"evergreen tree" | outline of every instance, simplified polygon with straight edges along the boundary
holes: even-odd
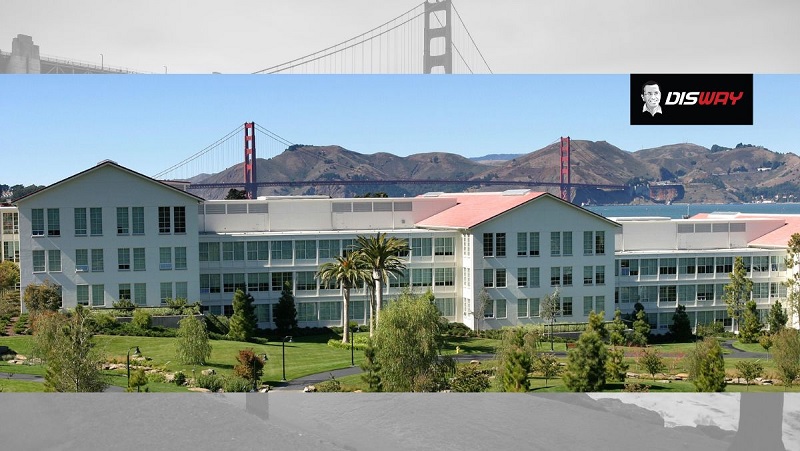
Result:
[[[800,375],[800,332],[792,328],[786,328],[773,335],[773,349],[772,358],[776,368],[785,386],[790,387],[795,379]]]
[[[751,297],[753,284],[751,280],[746,277],[747,270],[744,266],[742,257],[735,257],[734,261],[733,270],[730,274],[730,282],[724,286],[724,291],[723,298],[727,307],[728,313],[733,322],[732,329],[734,331],[738,330],[738,321],[741,317],[746,303]]]
[[[569,351],[566,371],[563,377],[564,382],[569,389],[576,392],[591,392],[603,390],[606,380],[606,363],[607,355],[605,346],[596,331],[587,331],[580,335],[575,348]]]
[[[707,337],[702,341],[698,343],[696,349],[689,354],[689,371],[690,377],[698,392],[720,392],[724,391],[726,385],[725,378],[725,369],[722,349],[718,341],[712,337]]]
[[[625,335],[626,326],[622,320],[622,315],[620,310],[616,308],[614,316],[614,320],[607,327],[609,334],[609,341],[611,345],[616,346],[620,346],[624,345],[626,340]]]
[[[451,390],[454,392],[482,392],[489,388],[490,384],[488,376],[482,372],[477,365],[467,364],[458,367],[451,383]]]
[[[783,308],[781,301],[777,300],[770,309],[768,316],[769,333],[773,334],[785,328],[788,321],[788,316]]]
[[[277,304],[274,308],[274,321],[278,334],[282,336],[290,333],[298,327],[297,318],[297,312],[294,298],[291,291],[291,284],[286,282],[283,287],[280,298]]]
[[[504,332],[499,358],[500,383],[503,391],[512,392],[524,392],[529,390],[528,380],[529,374],[533,369],[533,358],[538,342],[538,335],[523,328],[508,329]]]
[[[257,318],[255,312],[254,298],[249,294],[237,289],[234,295],[233,302],[233,308],[234,312],[229,323],[229,328],[228,337],[233,340],[240,341],[247,341],[251,339],[255,331],[257,323]]]
[[[609,337],[609,333],[606,327],[604,320],[604,312],[596,313],[593,311],[591,311],[588,318],[588,330],[593,330],[599,334],[601,340],[606,341]]]
[[[692,336],[691,323],[688,315],[686,312],[686,307],[679,304],[677,307],[673,316],[673,320],[671,325],[669,325],[669,329],[673,336],[676,342],[685,342],[690,340]]]
[[[624,362],[624,352],[622,349],[612,348],[607,351],[606,372],[607,380],[620,382],[624,382],[629,368],[628,364]]]
[[[632,342],[639,346],[647,346],[649,335],[651,328],[644,309],[637,311],[636,318],[633,324],[633,329]]]
[[[382,383],[380,375],[381,366],[377,360],[376,351],[372,344],[372,340],[369,338],[367,346],[364,350],[365,358],[360,367],[363,372],[361,376],[362,381],[369,385],[369,391],[374,392],[378,392],[382,391]]]
[[[760,320],[755,301],[750,300],[746,304],[742,317],[742,321],[739,332],[739,341],[743,343],[754,343],[758,342],[758,338],[761,334],[763,327],[763,325]]]

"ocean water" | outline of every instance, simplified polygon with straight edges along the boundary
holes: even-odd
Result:
[[[661,205],[624,205],[590,206],[584,208],[606,217],[641,216],[657,216],[678,219],[686,215],[692,216],[698,213],[729,212],[775,214],[800,214],[800,203],[762,203],[760,204],[683,204]]]

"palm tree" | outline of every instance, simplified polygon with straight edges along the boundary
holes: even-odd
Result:
[[[379,320],[382,303],[383,282],[387,281],[389,274],[396,277],[402,274],[406,266],[400,255],[408,251],[408,245],[406,241],[393,237],[387,237],[385,233],[378,233],[374,236],[357,236],[357,250],[363,257],[368,267],[371,271],[375,297],[375,314],[374,323],[376,327]],[[370,317],[370,330],[371,336],[373,331],[373,319]]]
[[[322,283],[327,283],[334,280],[342,288],[343,304],[342,318],[343,336],[343,343],[347,344],[349,341],[349,312],[350,290],[361,282],[366,282],[370,280],[370,275],[368,266],[359,253],[354,252],[344,256],[337,256],[334,262],[329,262],[320,266],[316,276]]]

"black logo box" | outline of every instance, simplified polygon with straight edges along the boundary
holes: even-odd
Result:
[[[753,125],[753,74],[630,74],[630,125]],[[642,87],[648,81],[657,81],[661,94],[661,103],[662,113],[653,116],[648,112],[643,112]],[[699,101],[700,96],[707,98],[709,93],[728,92],[737,96],[741,93],[742,97],[734,103],[730,99],[724,105],[721,101],[726,97],[721,96],[717,104],[701,105]],[[699,93],[697,102],[693,105],[683,104],[667,104],[669,100],[675,102],[684,92],[684,103],[691,103],[689,93]]]

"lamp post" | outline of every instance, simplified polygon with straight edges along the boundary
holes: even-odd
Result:
[[[355,331],[358,329],[355,327],[351,327],[351,332],[350,336],[351,342],[351,367],[354,367],[354,337]]]
[[[285,344],[287,341],[292,342],[292,336],[285,336],[282,340],[282,374],[283,374],[281,382],[286,382],[286,378],[285,357]]]
[[[104,68],[104,56],[101,52],[100,54],[101,58],[101,70],[105,69]]]
[[[130,364],[131,350],[135,350],[133,354],[135,356],[136,356],[140,355],[140,351],[138,346],[136,346],[128,349],[127,354],[127,386],[129,390],[130,388]],[[138,385],[137,387],[137,392],[138,390]]]

